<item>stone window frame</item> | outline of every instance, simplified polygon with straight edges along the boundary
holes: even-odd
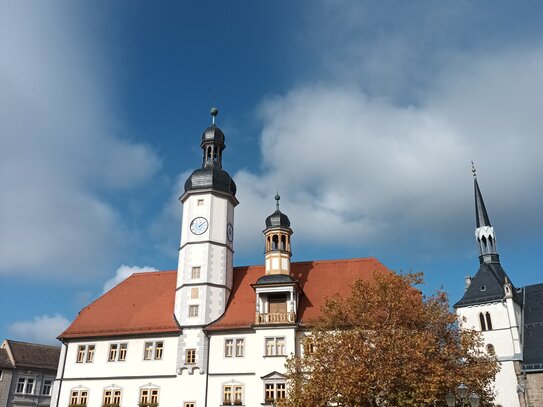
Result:
[[[143,361],[159,360],[163,360],[164,350],[164,340],[158,340],[156,341],[148,341],[144,342],[143,355]]]
[[[223,356],[226,358],[241,358],[245,357],[245,338],[241,337],[229,337],[224,339],[224,352]],[[229,355],[228,350],[229,346],[226,344],[231,340],[231,352]],[[241,349],[241,352],[238,350]]]
[[[70,394],[69,405],[78,405],[76,404],[83,405],[87,405],[89,397],[90,391],[88,388],[83,387],[79,386],[80,387],[70,389]]]
[[[287,342],[285,336],[268,336],[264,338],[264,357],[287,357]],[[278,354],[278,343],[281,339],[283,342],[282,348],[283,352]],[[268,344],[271,340],[273,343],[272,352],[269,352]]]
[[[150,383],[139,387],[139,404],[159,404],[160,392],[160,386]],[[143,393],[147,391],[147,395]]]
[[[96,344],[80,344],[77,346],[76,357],[76,363],[93,363],[96,350]]]

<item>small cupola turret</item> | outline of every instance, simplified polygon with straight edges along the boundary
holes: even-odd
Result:
[[[276,211],[265,219],[266,228],[263,232],[265,236],[265,253],[266,275],[271,274],[280,274],[289,275],[290,271],[291,245],[291,235],[294,233],[290,227],[290,221],[288,217],[280,211],[279,206],[280,197],[277,193],[275,197],[276,203]]]

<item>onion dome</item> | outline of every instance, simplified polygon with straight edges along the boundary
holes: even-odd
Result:
[[[210,125],[202,134],[201,141],[201,145],[202,147],[207,143],[222,144],[224,150],[225,147],[224,142],[225,142],[225,138],[224,134],[221,129],[214,124]]]
[[[290,221],[287,215],[283,214],[279,209],[279,203],[280,197],[277,193],[275,197],[276,203],[276,211],[265,219],[266,228],[278,228],[276,227],[285,228],[290,228]]]
[[[201,140],[201,147],[203,151],[202,162],[202,167],[194,171],[188,178],[185,183],[184,188],[185,192],[201,189],[211,189],[235,195],[236,191],[236,185],[228,173],[222,169],[222,152],[226,147],[224,142],[225,138],[224,133],[215,125],[215,119],[218,114],[218,109],[214,107],[210,111],[212,118],[212,124],[203,132]]]
[[[198,169],[193,172],[186,181],[184,187],[185,192],[198,189],[212,189],[228,193],[235,195],[237,190],[236,184],[227,172],[217,167],[210,166],[208,167]]]

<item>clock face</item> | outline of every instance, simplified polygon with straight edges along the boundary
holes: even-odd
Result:
[[[208,220],[202,217],[198,217],[194,219],[193,219],[190,225],[190,229],[192,233],[196,235],[200,235],[207,231],[208,225]]]
[[[233,240],[233,228],[232,224],[228,223],[227,228],[227,237],[230,242],[234,241]]]

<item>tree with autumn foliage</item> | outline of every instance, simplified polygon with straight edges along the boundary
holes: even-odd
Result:
[[[322,316],[311,328],[305,348],[313,350],[300,357],[292,357],[287,361],[288,397],[281,404],[288,407],[329,406],[361,407],[446,406],[445,395],[462,383],[480,396],[480,406],[492,406],[493,395],[491,384],[499,368],[496,356],[483,351],[481,335],[474,330],[461,330],[455,313],[451,312],[446,294],[440,291],[427,299],[416,287],[422,283],[422,273],[400,274],[389,272],[377,272],[371,281],[358,280],[354,282],[350,298],[329,298],[322,310]]]

